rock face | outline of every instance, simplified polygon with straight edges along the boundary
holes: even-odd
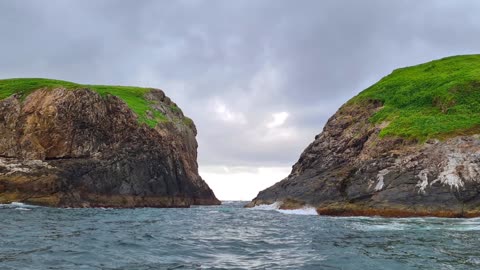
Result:
[[[456,217],[471,217],[480,216],[480,139],[477,128],[470,129],[465,132],[449,133],[441,139],[429,139],[424,141],[398,136],[381,136],[381,131],[391,123],[387,121],[374,122],[370,119],[385,106],[383,100],[365,99],[360,102],[348,102],[337,111],[328,121],[323,130],[301,155],[288,177],[260,193],[248,206],[277,203],[282,204],[281,208],[298,208],[307,205],[315,207],[320,215],[338,215],[342,216],[361,215],[378,215],[390,217],[425,216]],[[438,115],[449,117],[448,109],[442,108]],[[476,94],[479,88],[474,84],[469,93]],[[433,111],[436,99],[432,97]],[[433,63],[438,67],[442,62]],[[454,101],[450,105],[459,104]]]
[[[371,215],[394,216],[430,216],[461,217],[480,216],[480,136],[459,136],[444,141],[432,140],[422,144],[398,138],[380,138],[379,133],[382,127],[368,122],[369,117],[382,106],[378,101],[360,105],[345,105],[329,120],[323,131],[305,150],[287,178],[258,194],[249,206],[279,202],[284,203],[284,208],[298,207],[309,205],[316,207],[319,214],[332,215]]]
[[[139,124],[137,116],[121,99],[113,95],[101,96],[97,93],[88,89],[69,90],[62,88],[36,90],[25,98],[15,95],[0,101],[0,203],[20,202],[59,207],[188,207],[193,204],[219,204],[212,191],[198,174],[196,132],[193,122],[187,121],[180,110],[169,109],[174,103],[160,90],[152,89],[145,97],[157,111],[163,112],[167,120],[159,123],[153,129],[144,124]]]

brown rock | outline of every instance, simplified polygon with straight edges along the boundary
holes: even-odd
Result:
[[[159,124],[154,128],[138,123],[136,114],[120,99],[110,95],[103,97],[89,89],[73,90],[59,89],[49,90],[45,89],[35,91],[23,101],[14,96],[0,101],[0,203],[17,201],[60,207],[188,207],[193,204],[219,204],[212,191],[198,174],[196,133],[195,128],[182,124],[183,114],[166,110],[171,102],[161,90],[154,90],[147,96],[158,110],[164,110],[170,120]]]
[[[397,217],[414,216],[468,217],[480,216],[480,141],[478,135],[458,136],[449,138],[442,141],[432,140],[422,143],[391,137],[380,138],[379,133],[388,123],[372,124],[369,120],[372,115],[383,106],[379,101],[368,101],[364,103],[347,103],[328,121],[322,133],[318,135],[302,154],[288,177],[260,193],[248,206],[278,202],[296,201],[299,206],[303,204],[316,207],[321,215],[376,215]]]

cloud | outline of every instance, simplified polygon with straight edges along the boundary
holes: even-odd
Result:
[[[247,122],[243,114],[231,111],[225,104],[225,103],[218,99],[214,99],[213,104],[213,108],[214,112],[218,118],[219,119],[227,123],[230,123],[242,125],[246,124]]]
[[[274,113],[272,114],[273,120],[267,124],[267,127],[271,129],[274,128],[278,127],[283,125],[287,119],[289,115],[288,112],[281,112],[279,113]]]
[[[328,118],[346,101],[396,68],[416,64],[445,56],[479,52],[480,36],[479,1],[409,1],[366,0],[362,1],[314,0],[295,1],[283,0],[236,1],[208,0],[157,1],[151,0],[135,1],[96,0],[0,1],[0,45],[0,77],[49,77],[84,83],[149,86],[163,89],[196,123],[199,133],[199,167],[212,167],[289,168],[298,158],[302,151],[322,129]]]

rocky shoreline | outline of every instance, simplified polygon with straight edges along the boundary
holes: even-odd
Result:
[[[307,205],[315,207],[320,215],[349,216],[420,217],[430,216],[443,217],[480,217],[480,133],[477,126],[467,129],[450,131],[424,141],[419,139],[396,136],[382,136],[381,131],[390,125],[390,120],[371,121],[385,106],[385,101],[365,98],[347,102],[329,120],[322,131],[301,155],[288,177],[261,192],[245,207],[252,207],[257,205],[277,203],[289,208]],[[447,119],[449,108],[437,109],[438,98],[433,96],[431,106],[439,115],[439,119]],[[460,87],[452,87],[452,93],[457,93]],[[457,102],[450,102],[448,106],[455,106]],[[476,87],[475,83],[467,87]]]
[[[198,173],[197,156],[196,128],[161,90],[153,89],[145,96],[151,106],[150,116],[161,114],[165,118],[153,127],[139,123],[138,117],[122,99],[112,95],[103,96],[87,88],[73,90],[62,88],[37,90],[25,97],[15,95],[0,101],[0,203],[22,202],[55,207],[188,207],[194,204],[221,204]]]

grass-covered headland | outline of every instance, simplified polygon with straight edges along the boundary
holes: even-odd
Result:
[[[97,92],[103,96],[110,94],[120,98],[138,115],[139,123],[145,123],[151,127],[154,127],[158,122],[167,121],[166,116],[160,112],[153,109],[150,102],[145,98],[145,94],[147,94],[152,88],[146,88],[126,86],[89,85],[84,85],[66,81],[40,78],[21,78],[17,79],[10,79],[0,80],[0,100],[4,99],[14,94],[20,94],[24,98],[37,89],[46,88],[51,89],[61,87],[68,89],[78,89],[87,88]],[[153,111],[153,119],[147,117],[147,111]]]
[[[388,122],[388,126],[381,131],[380,136],[396,136],[423,141],[432,138],[446,138],[458,135],[480,133],[480,55],[465,55],[445,58],[410,67],[402,68],[396,70],[359,94],[350,101],[355,103],[367,100],[380,100],[384,106],[370,120],[375,123]]]

